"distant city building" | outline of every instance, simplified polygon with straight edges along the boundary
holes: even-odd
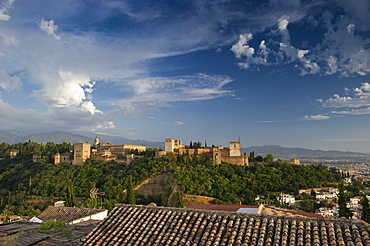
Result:
[[[16,157],[18,152],[16,151],[10,151],[9,155],[10,153],[10,159],[14,158],[15,157]]]
[[[276,198],[281,204],[288,204],[290,205],[295,204],[295,197],[289,194],[280,193]]]

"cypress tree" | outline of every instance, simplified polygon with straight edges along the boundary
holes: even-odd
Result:
[[[343,217],[349,219],[352,215],[351,209],[347,208],[347,198],[344,192],[344,187],[342,183],[339,187],[338,206],[339,204],[339,218]]]
[[[136,199],[135,197],[133,184],[132,180],[132,176],[130,175],[129,174],[127,183],[127,187],[126,190],[127,188],[126,204],[136,204]]]
[[[176,194],[176,198],[175,207],[179,208],[183,208],[184,207],[182,197],[182,192],[178,191]]]
[[[370,223],[370,210],[369,201],[367,197],[366,198],[366,194],[363,194],[363,199],[361,200],[362,210],[362,215],[361,219],[366,222],[369,223]]]
[[[67,187],[66,202],[66,206],[69,207],[74,207],[75,205],[75,199],[73,183],[71,179],[67,176]]]

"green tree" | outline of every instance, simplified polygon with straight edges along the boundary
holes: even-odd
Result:
[[[126,191],[127,189],[126,204],[136,204],[136,200],[134,192],[134,188],[133,184],[132,177],[130,174],[128,177],[127,186]]]
[[[253,149],[252,153],[251,151],[249,155],[249,159],[252,163],[253,162],[255,158],[255,153]]]
[[[346,204],[347,202],[347,197],[344,191],[345,191],[343,184],[340,184],[339,189],[338,203],[339,207],[339,218],[343,218],[342,217],[346,218],[350,218],[352,215],[352,213],[349,208],[348,209]]]
[[[183,208],[184,207],[183,202],[182,196],[182,192],[178,191],[176,194],[176,198],[175,207],[179,208]]]
[[[66,200],[66,206],[69,207],[74,207],[75,205],[75,200],[74,189],[72,180],[68,177],[67,178],[67,183]]]
[[[361,219],[366,222],[369,223],[370,223],[370,210],[369,201],[366,195],[367,194],[363,194],[363,197],[361,201],[362,209],[362,215]]]
[[[264,157],[264,162],[271,163],[273,162],[274,158],[272,154],[267,154],[265,158]]]
[[[262,156],[258,156],[253,159],[258,162],[262,162],[263,161],[263,157]]]

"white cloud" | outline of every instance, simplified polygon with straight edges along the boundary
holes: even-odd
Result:
[[[107,115],[97,114],[93,115],[87,112],[72,108],[59,108],[51,109],[41,112],[35,110],[31,108],[16,108],[5,102],[0,97],[0,120],[2,129],[23,129],[31,132],[34,130],[53,131],[56,129],[62,129],[68,131],[89,131],[101,122],[105,122],[112,116],[108,114]]]
[[[11,18],[11,16],[7,14],[7,10],[4,8],[0,8],[0,20],[3,21],[9,21]]]
[[[114,129],[115,127],[113,122],[111,121],[107,122],[103,122],[103,124],[99,124],[96,126],[96,130],[107,129]]]
[[[326,100],[321,100],[320,102],[322,107],[327,108],[358,108],[363,107],[370,106],[370,84],[368,83],[362,83],[360,87],[354,88],[351,90],[347,88],[345,90],[346,93],[352,95],[342,96],[338,95],[340,94],[335,94],[330,98]]]
[[[335,15],[328,9],[322,12],[322,18],[316,18],[311,15],[301,18],[299,23],[294,23],[298,20],[290,17],[295,16],[291,13],[283,15],[276,20],[276,28],[269,33],[264,29],[256,33],[248,33],[248,39],[239,37],[239,40],[233,45],[232,50],[238,60],[242,60],[237,63],[242,69],[252,69],[259,65],[282,65],[295,62],[294,66],[299,69],[302,75],[313,74],[330,75],[337,74],[344,77],[355,76],[359,75],[362,76],[370,74],[370,53],[369,42],[366,33],[370,32],[370,19],[364,16],[370,16],[370,2],[366,0],[362,0],[354,2],[349,0],[337,0],[338,7],[342,7],[345,13],[339,16]],[[311,27],[319,29],[324,26],[326,28],[326,32],[316,44],[312,44],[308,41],[301,44],[291,42],[291,35],[289,31],[290,24],[295,25],[301,28],[307,20],[308,23],[317,23]],[[259,37],[263,35],[270,37],[265,41],[265,47],[269,48],[268,56],[262,57],[250,43],[252,43],[252,37]],[[301,5],[300,1],[286,1],[286,4],[279,0],[271,0],[270,4],[279,10],[295,6]],[[335,4],[331,3],[317,2],[311,5],[303,5],[303,12],[308,13],[314,10],[316,5]]]
[[[319,115],[303,116],[305,117],[299,120],[304,121],[312,121],[323,120],[330,119],[331,117],[326,115],[320,114]]]
[[[93,102],[89,101],[83,101],[80,107],[82,111],[90,112],[92,114],[98,113],[102,113],[102,111],[96,109],[95,104],[94,106]]]
[[[12,4],[13,4],[15,0],[8,0],[7,2],[3,3],[3,5],[4,6],[0,7],[0,21],[8,21],[12,18],[11,17],[8,12],[10,11],[8,10],[12,8]]]
[[[368,47],[368,41],[366,37],[355,33],[355,28],[359,27],[359,23],[353,23],[354,19],[348,16],[343,16],[336,18],[329,16],[326,22],[327,30],[324,36],[322,43],[317,47],[315,59],[319,62],[323,62],[325,74],[332,74],[337,73],[344,77],[359,75],[363,76],[370,73],[370,50]],[[369,24],[366,31],[370,31]]]
[[[253,38],[253,35],[249,33],[246,34],[241,34],[239,37],[239,41],[235,44],[232,46],[231,51],[233,51],[237,58],[241,58],[243,56],[249,57],[253,56],[254,52],[254,48],[249,46],[247,42]]]
[[[289,22],[289,17],[285,15],[277,20],[277,29],[271,31],[271,36],[280,36],[280,41],[277,41],[270,38],[268,44],[265,40],[261,40],[258,51],[256,53],[254,48],[247,43],[254,38],[252,34],[248,33],[240,36],[238,42],[232,46],[231,51],[234,53],[236,58],[240,59],[244,59],[244,61],[237,64],[242,68],[247,69],[254,65],[273,65],[286,64],[296,62],[295,66],[301,71],[301,75],[312,74],[316,74],[320,72],[320,66],[314,61],[313,61],[305,56],[310,52],[308,49],[302,50],[291,45],[291,40],[288,28]]]
[[[115,105],[121,107],[127,113],[132,114],[139,113],[139,114],[151,112],[157,110],[161,107],[167,107],[179,102],[187,102],[207,100],[228,96],[233,96],[232,91],[223,88],[224,86],[233,81],[230,77],[217,75],[196,74],[192,76],[181,76],[169,78],[161,77],[152,77],[133,80],[126,83],[121,82],[119,91],[120,90],[132,96],[122,99],[117,99],[113,101]]]
[[[349,24],[347,27],[347,33],[353,35],[354,34],[355,26],[354,24]]]
[[[18,47],[19,45],[19,40],[15,37],[13,35],[9,34],[8,35],[3,33],[0,33],[1,40],[2,42],[5,46]]]
[[[58,26],[54,24],[54,20],[47,21],[43,19],[38,23],[40,29],[48,34],[48,35],[53,36],[54,39],[59,40],[60,38],[60,36],[56,34],[57,29],[58,31]]]
[[[370,114],[370,83],[362,83],[360,87],[353,88],[351,89],[345,88],[345,97],[338,94],[335,94],[330,98],[326,100],[321,99],[317,99],[317,102],[324,108],[339,109],[343,110],[332,110],[327,114],[339,116],[354,115],[366,115]]]
[[[0,88],[1,88],[7,91],[18,90],[22,87],[22,83],[20,78],[18,76],[14,75],[15,76],[10,76],[5,70],[1,69],[0,70]]]
[[[365,115],[370,114],[370,107],[363,107],[365,108],[355,109],[339,111],[331,111],[332,114],[343,115]]]
[[[94,82],[91,82],[90,78],[86,75],[82,74],[75,74],[71,72],[63,71],[59,71],[59,75],[53,83],[46,81],[43,89],[34,92],[35,95],[42,100],[47,104],[53,107],[76,107],[83,111],[89,112],[92,114],[99,113],[103,113],[99,110],[97,110],[93,102],[86,100],[89,92],[93,91]]]
[[[185,123],[180,121],[175,121],[175,125],[179,125],[177,126],[182,125]]]

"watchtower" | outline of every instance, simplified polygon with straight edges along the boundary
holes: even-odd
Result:
[[[241,156],[240,141],[236,141],[234,142],[230,142],[230,157],[239,156]]]
[[[90,158],[90,153],[91,145],[88,143],[75,143],[74,146],[74,153],[73,164],[81,164],[85,163],[86,159]]]

